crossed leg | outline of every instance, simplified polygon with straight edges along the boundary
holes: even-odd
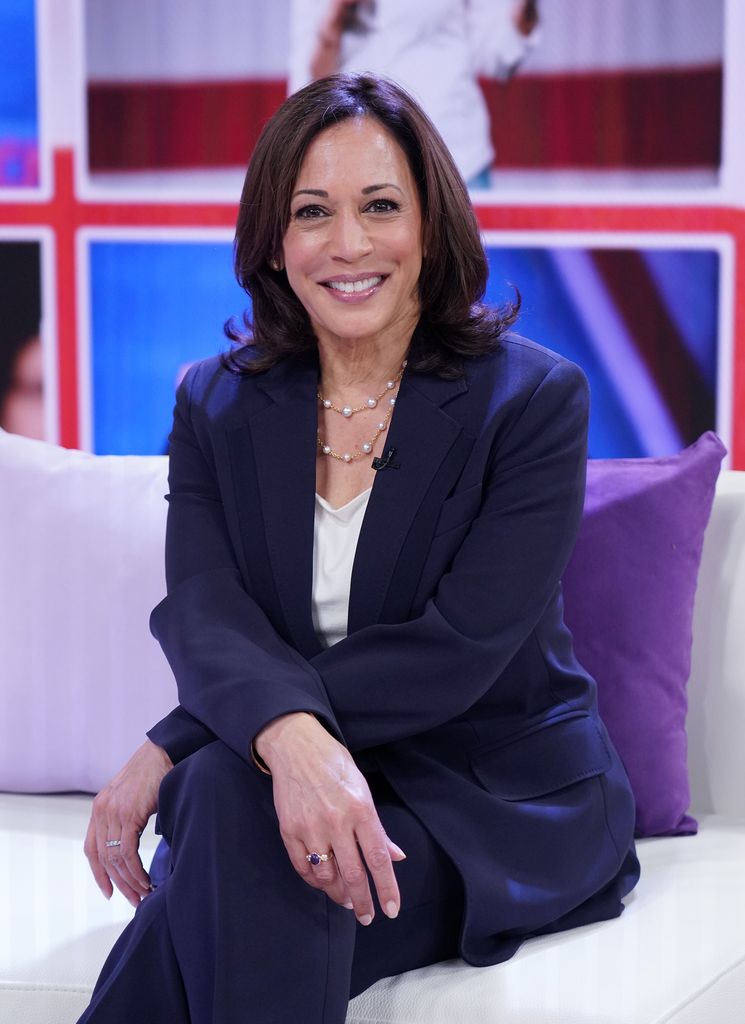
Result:
[[[178,764],[164,779],[159,798],[159,823],[171,846],[171,872],[164,884],[143,902],[107,960],[89,1006],[78,1024],[161,1024],[165,1019],[171,1024],[285,1024],[292,1019],[311,1024],[344,1024],[348,999],[381,978],[456,955],[462,905],[461,883],[453,866],[425,830],[378,775],[370,779],[374,798],[386,832],[406,851],[408,859],[395,867],[402,895],[402,911],[393,922],[379,911],[369,928],[358,925],[351,911],[338,907],[321,892],[307,885],[295,872],[284,849],[273,804],[271,782],[217,740]]]

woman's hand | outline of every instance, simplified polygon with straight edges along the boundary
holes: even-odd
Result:
[[[117,887],[132,905],[137,907],[141,899],[151,891],[150,881],[139,855],[139,838],[150,817],[156,811],[159,787],[163,777],[174,766],[164,750],[147,739],[109,784],[96,796],[84,845],[84,850],[97,884],[108,900],[113,893],[113,886]],[[121,845],[107,846],[105,842],[117,840]]]
[[[366,781],[349,752],[309,713],[293,713],[274,720],[256,737],[255,749],[272,771],[275,804],[283,841],[296,871],[311,886],[322,889],[336,902],[353,910],[361,924],[370,924],[375,913],[365,865],[370,871],[381,907],[389,917],[396,917],[400,907],[400,895],[391,862],[405,859],[403,851],[387,837],[379,818]],[[313,867],[305,857],[310,852],[327,853],[332,851],[334,858]]]
[[[540,18],[538,8],[538,0],[521,0],[516,6],[513,15],[513,21],[517,29],[522,35],[527,36],[531,34],[538,24]]]

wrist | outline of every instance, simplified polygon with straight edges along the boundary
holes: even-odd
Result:
[[[267,724],[256,736],[251,744],[252,752],[260,768],[271,773],[273,764],[291,744],[297,741],[300,735],[318,724],[317,719],[309,712],[293,712],[278,717]]]
[[[169,755],[165,749],[147,738],[143,744],[143,748],[148,751],[148,754],[153,757],[158,757],[166,771],[170,770],[174,765]]]

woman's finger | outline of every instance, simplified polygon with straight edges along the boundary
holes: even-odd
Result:
[[[335,866],[330,883],[317,875],[314,867],[307,859],[308,853],[313,852],[302,841],[283,835],[282,837],[294,868],[307,884],[324,892],[336,903],[348,909],[352,909],[350,897]],[[325,852],[325,847],[324,850],[315,852]]]
[[[137,829],[131,829],[126,845],[122,839],[122,855],[134,888],[141,896],[145,896],[152,891],[149,875],[145,869],[139,853],[139,834]]]
[[[320,888],[333,902],[348,909],[353,909],[352,901],[335,863],[329,871],[328,866],[329,862],[326,862],[326,867],[319,876],[319,866],[311,866],[315,886]]]
[[[126,883],[138,896],[138,900],[150,892],[150,880],[142,864],[139,854],[139,831],[135,823],[119,824],[114,823],[109,826],[112,834],[116,833],[118,828],[120,845],[111,850],[112,859],[120,876]]]
[[[104,864],[112,883],[134,907],[138,907],[141,897],[134,885],[121,852],[121,836],[116,834],[118,826],[111,824],[107,829],[107,837],[104,841],[104,852],[102,856]]]
[[[133,881],[133,885],[144,897],[152,890],[150,877],[144,867],[139,852],[140,830],[134,826],[130,826],[122,833],[122,842],[121,853],[129,875]]]
[[[109,877],[100,859],[96,833],[96,822],[92,814],[88,827],[84,843],[84,852],[97,885],[106,898],[110,899],[113,894],[113,887]]]
[[[94,800],[94,812],[97,858],[109,882],[109,887],[116,887],[133,906],[139,906],[140,898],[120,873],[119,866],[121,859],[118,846],[106,845],[115,842],[120,838],[114,834],[114,826],[109,824],[108,816],[104,812],[102,806],[97,806]],[[112,895],[102,888],[104,895]]]
[[[104,801],[99,796],[94,800],[93,809],[93,818],[98,862],[109,880],[109,884],[112,888],[112,894],[114,887],[118,888],[117,881],[113,874],[109,861],[109,849],[106,845],[109,835],[108,816]]]
[[[337,867],[335,861],[335,854],[331,847],[328,843],[316,840],[309,844],[305,855],[306,861],[310,864],[312,874],[317,884],[322,888],[326,889],[337,880]]]
[[[323,885],[314,873],[312,866],[307,859],[308,850],[305,844],[297,838],[281,833],[282,838],[295,871],[310,885],[315,888],[322,889]]]
[[[315,886],[319,887],[331,900],[346,909],[354,910],[354,906],[349,893],[338,869],[335,865],[332,871],[325,872],[318,878],[318,867],[312,867]]]
[[[356,831],[357,841],[374,884],[379,904],[384,913],[390,918],[396,918],[400,909],[400,893],[394,872],[388,838],[376,814],[358,825]]]
[[[119,868],[117,863],[113,863],[109,865],[108,869],[112,882],[128,902],[136,909],[139,905],[141,901],[141,897],[137,891],[130,885],[124,876],[119,873]]]
[[[361,924],[368,925],[372,922],[375,912],[373,901],[369,885],[368,876],[356,842],[353,836],[341,836],[334,840],[334,847],[339,875],[348,894],[356,917]]]
[[[398,862],[406,859],[406,855],[404,851],[386,835],[386,840],[391,857],[392,860]]]

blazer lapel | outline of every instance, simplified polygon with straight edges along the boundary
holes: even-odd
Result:
[[[441,407],[468,389],[465,380],[447,381],[433,376],[404,373],[385,450],[396,449],[389,466],[377,472],[357,547],[351,585],[348,626],[349,633],[380,621],[400,621],[408,612],[442,502],[456,482],[473,444],[473,439],[464,432],[461,424]],[[395,587],[390,586],[395,572]]]
[[[348,627],[350,633],[364,626],[406,618],[442,503],[457,481],[474,440],[444,406],[468,390],[465,380],[447,381],[429,375],[404,373],[386,447],[396,449],[390,465],[376,474],[358,543],[351,581]],[[317,400],[317,357],[315,352],[284,361],[257,379],[246,420],[227,434],[238,508],[255,507],[258,499],[261,515],[242,514],[242,531],[263,529],[271,572],[290,640],[307,659],[322,650],[312,623],[312,589],[316,462]],[[250,537],[245,539],[247,551],[254,545]]]
[[[317,412],[317,358],[314,352],[303,356],[285,360],[256,380],[257,388],[264,393],[264,402],[250,412],[247,426],[255,463],[256,483],[251,500],[259,499],[269,560],[283,614],[293,643],[306,658],[322,649],[313,628],[311,604],[312,581]],[[246,491],[237,480],[236,487],[238,501],[246,500]],[[232,444],[241,443],[240,430],[233,435]],[[234,456],[234,479],[238,461]]]

